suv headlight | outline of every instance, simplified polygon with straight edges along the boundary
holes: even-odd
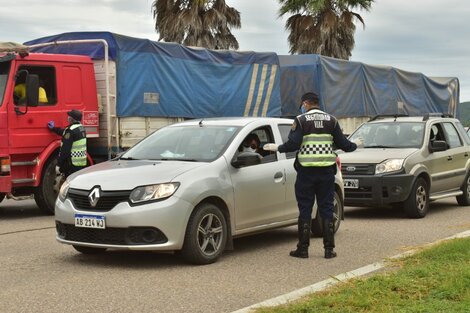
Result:
[[[67,196],[68,191],[70,186],[70,184],[68,180],[67,180],[61,185],[58,196],[61,201],[64,202]]]
[[[157,200],[161,200],[169,197],[174,194],[178,187],[179,187],[179,183],[165,183],[161,184],[151,185],[145,186],[141,186],[134,189],[131,193],[129,198],[132,204],[138,203]]]
[[[375,173],[378,174],[399,171],[401,170],[403,165],[404,159],[390,159],[376,165]]]

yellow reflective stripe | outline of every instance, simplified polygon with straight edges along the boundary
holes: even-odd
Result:
[[[245,107],[245,111],[243,116],[248,116],[251,106],[253,99],[255,89],[256,81],[258,70],[259,64],[254,64],[253,69],[251,81],[249,89],[249,92],[247,100]]]
[[[277,71],[277,65],[272,65],[268,88],[266,98],[265,100],[263,109],[262,114],[263,117],[266,116],[273,88]]]
[[[261,78],[260,83],[258,89],[257,97],[253,113],[253,116],[258,116],[258,113],[259,109],[263,94],[265,84],[267,73],[268,65],[266,64],[264,64],[262,68],[261,74]]]

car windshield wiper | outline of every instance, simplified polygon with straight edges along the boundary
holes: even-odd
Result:
[[[120,157],[119,160],[140,160],[132,157]]]
[[[197,162],[200,160],[188,158],[159,158],[161,159],[157,159],[155,160],[168,161],[182,161],[193,162]]]
[[[370,146],[364,146],[364,148],[397,148],[393,146],[379,145],[372,145]]]

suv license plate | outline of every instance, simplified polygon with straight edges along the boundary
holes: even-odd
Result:
[[[343,180],[344,188],[354,189],[358,189],[359,187],[359,183],[358,179],[345,179]]]
[[[75,214],[75,226],[77,227],[90,228],[105,229],[105,218],[106,217],[97,215],[79,214]]]

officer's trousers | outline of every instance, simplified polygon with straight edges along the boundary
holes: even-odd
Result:
[[[299,219],[308,220],[312,218],[312,209],[316,198],[318,208],[320,215],[323,220],[333,220],[334,203],[335,179],[336,165],[328,167],[314,167],[310,168],[304,167],[299,167],[297,173],[295,185],[295,193],[299,211]]]

